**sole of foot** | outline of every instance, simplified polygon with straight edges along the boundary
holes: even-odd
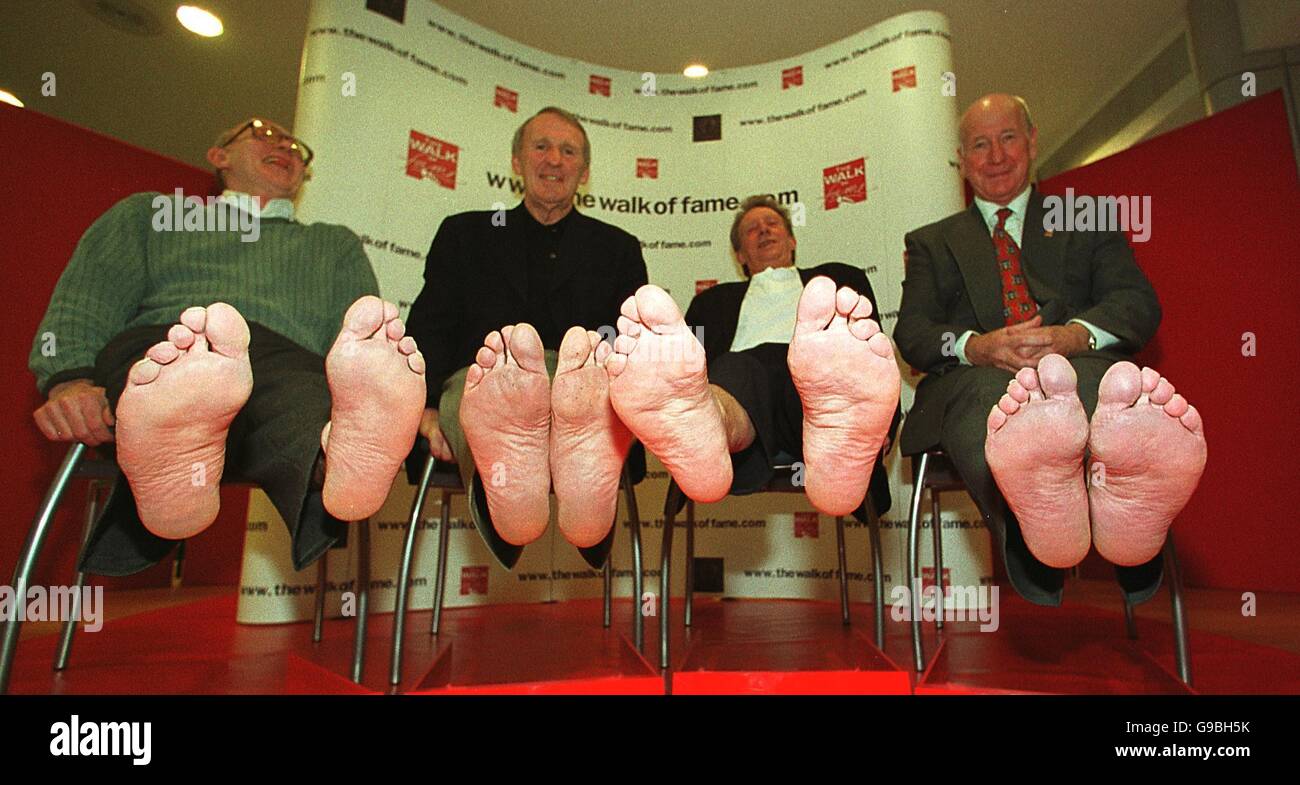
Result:
[[[613,348],[595,332],[574,326],[564,336],[559,352],[557,371],[551,386],[550,462],[552,483],[557,499],[557,524],[568,541],[581,548],[594,546],[604,539],[614,522],[617,509],[619,483],[632,435],[610,405],[608,374],[604,366]]]
[[[322,432],[321,444],[325,454],[325,478],[321,496],[327,512],[343,521],[360,521],[376,513],[386,500],[399,467],[412,448],[425,403],[425,363],[413,338],[406,336],[396,306],[372,295],[358,299],[347,311],[341,331],[326,358],[326,371],[331,397],[331,419]]]
[[[489,334],[468,373],[459,412],[459,420],[485,488],[491,523],[501,538],[513,545],[526,545],[543,535],[549,520],[549,442],[551,398],[543,345],[533,326],[519,323]]]
[[[1197,487],[1208,454],[1201,415],[1157,371],[1122,361],[1111,367],[1100,382],[1098,404],[1091,423],[1089,438],[1092,482],[1089,489],[1093,528],[1093,540],[1101,556],[1122,567],[1143,564],[1158,554],[1173,521]]]
[[[850,514],[861,505],[900,396],[900,376],[892,345],[872,316],[871,301],[846,286],[837,290],[830,278],[818,277],[809,282],[800,298],[795,333],[788,350],[788,365],[803,406],[803,448],[806,489],[810,502],[824,513],[837,516]]]
[[[622,304],[613,354],[605,361],[610,380],[609,396],[615,412],[639,441],[662,462],[684,493],[697,502],[710,503],[725,497],[732,483],[732,469],[720,407],[709,390],[704,349],[686,324],[674,300],[661,288],[646,284]]]
[[[998,486],[1018,521],[1027,546],[1036,559],[1051,567],[1064,568],[1075,566],[1086,556],[1090,543],[1088,495],[1084,480],[1083,457],[1088,435],[1088,420],[1077,392],[1077,374],[1065,358],[1055,353],[1040,359],[1037,369],[1021,368],[988,418],[985,456]]]
[[[223,472],[228,428],[251,394],[253,379],[248,354],[250,335],[247,323],[234,307],[224,303],[186,309],[168,333],[168,340],[156,344],[131,368],[116,410],[117,459],[132,489],[141,521],[150,532],[168,539],[183,539],[201,532],[216,519],[220,503],[219,485]]]

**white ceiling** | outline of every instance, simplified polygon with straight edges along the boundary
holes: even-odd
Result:
[[[612,67],[639,71],[676,72],[695,59],[715,69],[755,64],[793,56],[829,43],[904,11],[925,9],[943,11],[950,19],[959,99],[963,104],[994,89],[1020,93],[1033,105],[1044,159],[1184,27],[1185,0],[838,0],[717,0],[689,3],[678,0],[443,0],[442,6],[502,34],[539,49]],[[164,0],[3,0],[0,4],[0,87],[18,95],[31,108],[197,165],[211,140],[224,128],[254,113],[292,123],[309,0],[197,0],[224,19],[226,34],[216,39],[202,39],[180,28],[173,15],[177,3]],[[109,25],[87,9],[115,7],[118,18],[142,10],[158,22],[156,35],[136,35]],[[42,74],[55,74],[55,96],[41,96]]]

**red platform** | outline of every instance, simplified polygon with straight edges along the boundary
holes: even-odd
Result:
[[[1161,694],[1190,692],[1175,676],[1170,626],[1140,618],[1140,641],[1127,640],[1121,614],[1075,604],[1056,609],[1036,607],[1016,597],[1002,598],[999,630],[981,633],[977,622],[949,623],[941,640],[929,626],[924,633],[928,668],[914,688],[908,625],[888,620],[885,653],[873,648],[871,605],[853,605],[853,626],[843,627],[835,602],[697,599],[693,628],[683,628],[681,602],[673,604],[673,667],[667,678],[657,671],[657,618],[646,618],[644,655],[631,645],[631,602],[615,602],[613,627],[601,628],[599,600],[447,610],[439,637],[428,635],[429,611],[409,615],[402,691],[415,694],[738,694],[769,693],[933,694],[974,693]],[[351,683],[352,620],[327,621],[324,641],[312,644],[310,624],[254,626],[236,624],[234,595],[183,604],[107,622],[100,633],[78,633],[69,670],[57,675],[49,669],[57,636],[45,635],[22,641],[11,687],[12,693],[373,694],[387,692],[392,614],[371,617],[362,686]],[[1300,693],[1300,656],[1280,649],[1193,631],[1191,641],[1196,693]]]

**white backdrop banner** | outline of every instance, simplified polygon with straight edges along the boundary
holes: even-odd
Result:
[[[548,104],[563,107],[583,120],[592,146],[590,182],[577,195],[578,210],[621,227],[640,238],[651,281],[669,291],[683,310],[702,287],[743,278],[727,236],[736,207],[748,194],[771,193],[793,210],[800,267],[838,261],[863,267],[879,300],[885,332],[893,334],[903,279],[903,236],[907,231],[962,209],[960,178],[955,168],[956,116],[947,19],[936,12],[910,12],[793,59],[714,73],[703,79],[623,71],[547,54],[502,37],[424,0],[375,3],[318,0],[312,4],[294,130],[316,150],[312,176],[299,202],[300,220],[347,224],[363,239],[385,298],[399,302],[404,316],[423,285],[424,257],[440,221],[458,211],[513,208],[522,196],[522,182],[510,169],[511,136],[523,120]],[[834,599],[837,595],[835,521],[816,514],[801,495],[762,494],[700,507],[696,546],[698,590],[713,595]],[[447,605],[599,596],[601,579],[551,527],[510,573],[499,567],[482,545],[459,496],[452,500]],[[309,615],[316,572],[292,572],[287,537],[273,508],[258,493],[250,510],[239,610],[240,621],[277,623]],[[961,493],[945,496],[945,572],[952,583],[976,586],[990,578],[989,541],[978,512]],[[400,478],[384,509],[372,521],[371,609],[391,610],[398,553],[415,491]],[[904,583],[903,543],[910,495],[910,461],[890,456],[893,508],[882,520],[886,590]],[[666,473],[651,459],[651,474],[638,488],[648,589],[656,592]],[[413,608],[430,607],[440,499],[435,492],[424,514],[413,581]],[[852,598],[869,601],[873,578],[866,527],[851,519],[846,524]],[[337,613],[355,590],[355,537],[350,550],[330,553],[328,602]],[[617,592],[629,596],[632,582],[625,509],[614,559]],[[903,409],[910,406],[915,378],[904,366]],[[682,591],[684,569],[673,570],[674,592]],[[678,565],[685,538],[677,536]]]

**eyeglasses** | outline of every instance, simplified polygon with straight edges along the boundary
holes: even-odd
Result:
[[[284,141],[288,141],[290,148],[302,159],[304,166],[309,165],[315,155],[308,146],[299,139],[278,130],[259,119],[252,119],[232,135],[228,141],[220,146],[223,148],[238,140],[245,130],[251,130],[251,138],[277,145]]]

